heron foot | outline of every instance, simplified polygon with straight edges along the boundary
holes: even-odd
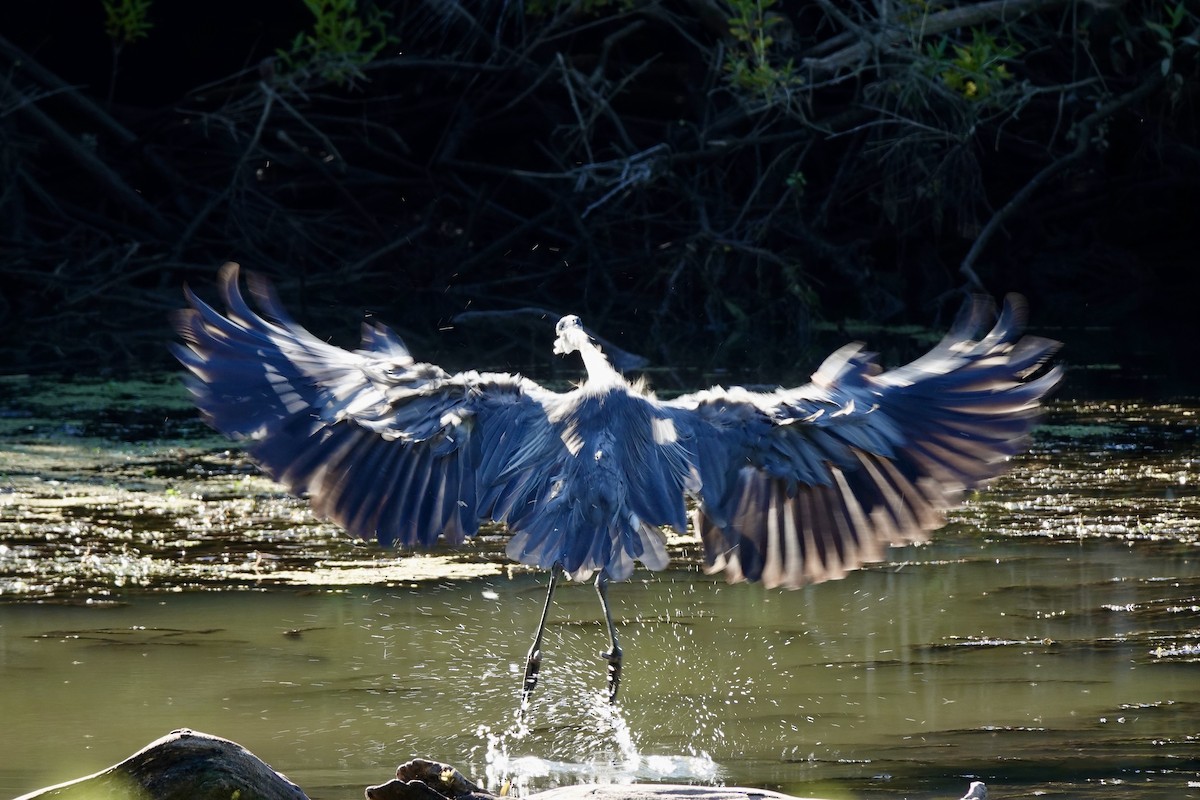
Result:
[[[528,655],[524,675],[522,694],[522,705],[527,703],[537,685],[541,662],[541,654],[540,649],[531,649]]]
[[[607,674],[608,700],[610,704],[615,703],[620,683],[623,655],[620,647],[615,646],[609,651],[600,652],[599,656],[608,662]]]
[[[561,564],[555,563],[551,570],[546,597],[537,631],[532,644],[528,652],[523,683],[521,706],[522,713],[528,704],[531,696],[537,684],[542,655],[542,643],[551,604],[557,582],[563,572]]]

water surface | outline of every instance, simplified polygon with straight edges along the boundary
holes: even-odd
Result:
[[[1200,797],[1200,501],[1195,406],[1062,402],[1012,473],[970,501],[928,545],[890,551],[889,562],[795,593],[728,585],[696,568],[694,542],[675,541],[676,567],[658,575],[641,571],[611,592],[627,662],[617,709],[604,704],[603,626],[592,586],[566,584],[557,595],[539,689],[520,738],[513,733],[521,667],[543,598],[544,576],[505,565],[499,531],[464,553],[402,558],[350,543],[255,474],[241,456],[202,436],[182,407],[155,405],[144,437],[86,426],[93,415],[43,417],[10,400],[0,514],[0,790],[8,797],[105,767],[174,728],[188,727],[237,740],[319,798],[356,796],[414,755],[452,762],[469,775],[533,789],[586,780],[656,780],[747,784],[824,797],[959,797],[971,778],[986,780],[996,797],[1050,795],[1117,798]]]

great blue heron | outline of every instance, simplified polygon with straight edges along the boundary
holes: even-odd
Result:
[[[266,317],[252,310],[241,295],[237,264],[221,271],[224,316],[185,289],[190,305],[174,319],[184,343],[173,350],[190,372],[190,389],[209,424],[244,444],[264,471],[299,496],[307,492],[315,513],[335,521],[356,536],[406,546],[461,542],[476,533],[481,519],[505,523],[511,534],[506,553],[518,562],[550,570],[546,602],[525,666],[523,702],[537,685],[543,635],[556,583],[563,573],[582,581],[595,574],[611,645],[607,652],[609,698],[617,696],[622,657],[607,596],[608,581],[629,579],[636,560],[657,571],[668,564],[663,525],[684,532],[689,498],[709,571],[724,570],[727,579],[790,588],[834,578],[883,556],[883,546],[924,540],[959,494],[1000,474],[1007,459],[1025,448],[1043,397],[1060,381],[1060,368],[1044,366],[1059,343],[1023,334],[1024,303],[1011,297],[989,332],[993,312],[988,301],[971,300],[947,336],[924,357],[886,373],[860,343],[844,346],[827,359],[805,387],[764,392],[717,388],[664,401],[616,372],[573,315],[558,321],[555,354],[581,353],[587,379],[571,391],[556,394],[518,375],[471,372],[451,374],[434,365],[415,361],[399,338],[382,325],[364,323],[360,350],[348,351],[322,342],[290,318],[266,281],[251,274],[248,285]]]

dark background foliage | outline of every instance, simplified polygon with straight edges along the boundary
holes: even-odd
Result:
[[[106,26],[105,9],[138,7],[137,0],[53,0],[0,5],[0,279],[0,367],[12,370],[166,367],[167,315],[186,280],[207,295],[218,264],[232,259],[272,277],[301,319],[346,345],[361,308],[392,323],[420,356],[519,368],[532,351],[548,359],[549,333],[532,309],[578,313],[595,329],[654,362],[695,368],[802,369],[848,335],[845,320],[946,325],[966,290],[1028,295],[1038,324],[1065,329],[1069,345],[1088,348],[1089,330],[1106,327],[1113,360],[1190,378],[1197,333],[1192,242],[1200,215],[1200,152],[1197,148],[1197,9],[1189,3],[908,0],[619,0],[450,3],[331,0],[144,4],[141,31]],[[463,311],[507,312],[501,316],[459,317]]]

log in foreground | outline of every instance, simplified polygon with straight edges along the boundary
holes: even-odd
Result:
[[[95,774],[26,794],[16,800],[164,800],[309,800],[301,789],[240,745],[226,739],[180,728],[153,742],[116,765]]]
[[[308,800],[304,791],[240,745],[227,739],[181,728],[157,740],[116,765],[95,774],[23,795],[15,800]],[[589,784],[556,788],[529,796],[528,800],[810,800],[761,789],[659,784]],[[400,765],[393,780],[364,789],[366,800],[501,800],[496,796],[472,782],[450,765],[424,759],[415,759]],[[963,800],[985,800],[987,796],[985,785],[976,782]]]
[[[816,800],[812,798],[797,798],[768,790],[747,788],[667,784],[580,784],[552,789],[531,795],[525,800]],[[381,785],[367,787],[365,791],[366,800],[501,800],[500,796],[487,791],[464,777],[458,770],[447,764],[423,759],[415,759],[399,766],[395,778]]]

